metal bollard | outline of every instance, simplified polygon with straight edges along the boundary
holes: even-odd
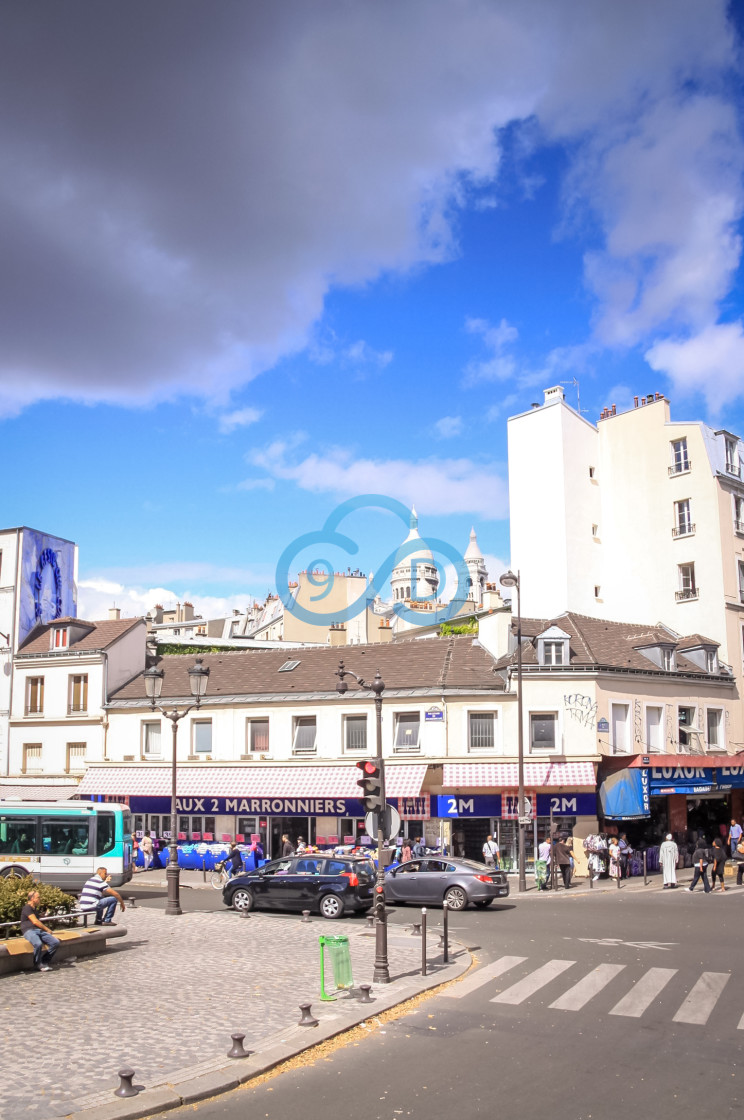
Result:
[[[302,1014],[298,1024],[302,1026],[315,1026],[319,1025],[319,1021],[312,1015],[311,1008],[311,1003],[307,1002],[299,1005]]]
[[[616,886],[619,891],[620,888],[621,868],[618,868],[618,873],[616,879]]]
[[[443,902],[443,930],[442,934],[443,948],[443,963],[449,963],[448,925],[449,908],[448,903],[445,899]]]
[[[202,872],[203,882],[207,883],[206,882],[206,869],[205,860],[206,859],[202,858]]]
[[[130,1098],[138,1095],[138,1090],[133,1086],[132,1081],[135,1075],[135,1071],[129,1067],[118,1070],[118,1075],[120,1078],[120,1084],[118,1088],[114,1090],[114,1095],[121,1098]]]
[[[411,932],[412,936],[418,937],[421,936],[421,922],[417,922],[413,921],[412,928]]]
[[[243,1043],[245,1035],[241,1033],[232,1033],[231,1037],[233,1044],[231,1048],[227,1053],[227,1057],[235,1059],[244,1058],[250,1056],[249,1051],[244,1048]]]
[[[593,871],[590,867],[588,870],[589,885],[590,889],[593,889],[594,877]]]
[[[301,923],[307,923],[311,922],[310,911],[308,910],[302,910],[302,915]]]
[[[136,908],[136,897],[131,897],[131,896],[127,898],[127,904],[131,909]]]
[[[375,917],[374,913],[369,913],[366,917],[367,925],[367,929],[370,930],[374,929],[375,923]]]
[[[362,984],[359,988],[361,994],[358,1001],[363,1004],[369,1004],[375,1002],[371,997],[371,985],[367,984]]]
[[[645,849],[643,852],[643,865],[644,885],[648,885],[648,880],[647,857],[647,853]]]
[[[422,908],[421,913],[421,927],[422,949],[422,967],[421,972],[422,976],[427,976],[426,941],[426,931],[427,913],[426,908]]]

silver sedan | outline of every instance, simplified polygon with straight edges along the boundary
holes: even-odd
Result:
[[[508,897],[509,889],[507,878],[504,872],[470,860],[440,857],[425,857],[400,864],[385,873],[385,902],[390,903],[411,903],[420,905],[439,904],[446,899],[450,909],[456,911],[463,910],[470,903],[479,908],[488,907],[495,899]]]

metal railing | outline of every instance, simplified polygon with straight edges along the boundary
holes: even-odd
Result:
[[[675,598],[678,602],[698,599],[699,595],[699,588],[697,587],[680,590],[675,593]]]
[[[672,528],[672,537],[678,537],[693,535],[695,532],[695,524],[690,522],[686,524],[677,526]]]
[[[669,476],[674,476],[680,474],[689,472],[691,468],[691,460],[687,460],[679,463],[675,463],[668,468],[668,472]]]
[[[46,915],[41,919],[44,925],[54,922],[66,921],[73,918],[83,917],[83,926],[87,929],[89,917],[96,918],[96,909],[90,910],[77,910],[55,915]],[[7,929],[20,926],[20,918],[14,921],[0,923],[0,930]]]

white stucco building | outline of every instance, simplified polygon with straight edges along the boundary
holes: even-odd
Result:
[[[108,720],[105,707],[109,694],[144,672],[146,629],[144,619],[120,619],[115,608],[108,620],[92,622],[66,616],[36,627],[21,646],[14,659],[13,691],[9,725],[9,777],[26,783],[33,778],[55,779],[80,778],[91,761],[104,762],[107,758]]]
[[[595,426],[566,405],[561,387],[546,389],[543,404],[508,420],[511,557],[512,569],[520,571],[523,613],[548,618],[566,610],[623,622],[661,621],[679,634],[702,634],[719,643],[721,660],[729,662],[741,682],[744,645],[744,481],[742,477],[742,443],[736,434],[698,422],[672,422],[669,403],[660,393],[636,400],[635,407],[624,414],[607,408]]]

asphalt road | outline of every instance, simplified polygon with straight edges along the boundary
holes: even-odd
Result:
[[[744,1098],[740,1057],[744,1031],[743,891],[732,889],[724,895],[654,890],[594,896],[540,897],[451,917],[452,931],[476,949],[477,965],[460,984],[421,1003],[415,1011],[338,1048],[315,1063],[281,1073],[254,1088],[248,1087],[168,1116],[216,1120],[244,1118],[322,1120],[343,1115],[348,1120],[439,1120],[462,1120],[505,1112],[527,1119],[594,1120],[629,1118],[720,1120],[741,1116]],[[411,922],[412,909],[397,909],[390,919],[397,924]],[[210,892],[207,896],[191,905],[216,904]]]

